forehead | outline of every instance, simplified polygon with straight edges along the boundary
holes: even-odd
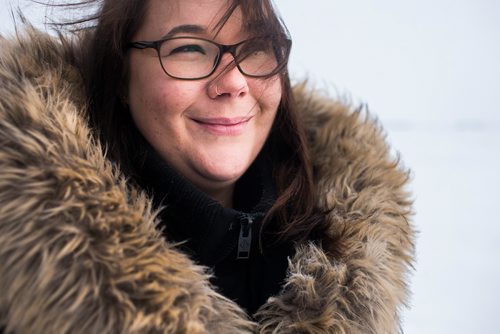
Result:
[[[238,7],[218,33],[217,25],[228,8],[231,3],[227,0],[149,0],[147,7],[146,15],[137,35],[145,39],[159,39],[179,27],[186,26],[197,27],[201,28],[198,34],[213,38],[217,33],[217,38],[223,40],[238,40],[242,32],[242,12]],[[190,29],[193,32],[197,29]]]

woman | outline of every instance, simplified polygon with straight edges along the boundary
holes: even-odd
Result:
[[[95,24],[70,42],[61,36],[58,41],[30,28],[25,36],[2,41],[0,69],[0,137],[1,147],[0,206],[0,323],[7,333],[41,332],[136,333],[396,333],[399,329],[399,312],[407,298],[406,275],[412,261],[414,232],[409,224],[410,202],[404,188],[408,175],[392,160],[378,128],[367,118],[343,105],[314,96],[303,87],[291,89],[286,68],[290,46],[286,30],[268,1],[186,0],[103,0]]]

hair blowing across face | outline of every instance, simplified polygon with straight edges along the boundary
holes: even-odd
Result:
[[[80,20],[59,24],[79,31],[84,24],[84,38],[79,59],[89,104],[88,112],[90,124],[107,150],[109,156],[127,176],[134,178],[134,169],[130,152],[136,152],[135,143],[130,141],[133,123],[129,110],[124,102],[127,81],[126,46],[139,28],[146,15],[148,0],[86,0],[73,4],[64,2],[68,9],[86,7],[97,8],[95,13]],[[317,211],[314,193],[312,173],[304,134],[298,119],[288,74],[285,67],[281,74],[282,96],[277,115],[267,144],[274,167],[273,174],[277,184],[278,198],[266,217],[265,222],[276,219],[280,224],[278,228],[280,239],[302,240],[308,238],[315,238],[322,230],[323,215]],[[244,19],[244,28],[254,35],[271,33],[286,38],[288,33],[269,0],[228,0],[230,5],[215,28],[220,29],[236,8],[240,6]]]

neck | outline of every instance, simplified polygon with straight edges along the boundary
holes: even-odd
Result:
[[[217,189],[212,189],[210,190],[206,189],[202,189],[206,194],[219,202],[223,207],[228,208],[232,208],[233,204],[234,183],[232,185]]]

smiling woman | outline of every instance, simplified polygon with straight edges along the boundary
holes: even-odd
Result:
[[[0,292],[0,323],[8,333],[40,332],[197,333],[395,333],[399,329],[398,312],[407,299],[406,275],[413,258],[413,229],[409,222],[411,204],[404,188],[408,175],[391,158],[380,130],[366,115],[307,91],[302,85],[292,89],[286,69],[291,43],[286,29],[269,1],[255,0],[103,0],[89,0],[79,5],[99,7],[97,14],[83,20],[88,27],[69,37],[62,29],[58,40],[28,26],[25,34],[11,40],[1,40],[0,67],[0,169]]]

